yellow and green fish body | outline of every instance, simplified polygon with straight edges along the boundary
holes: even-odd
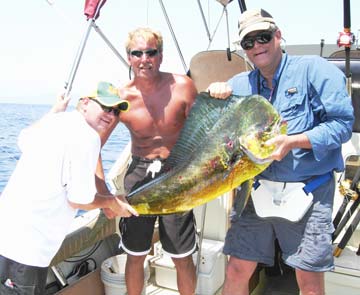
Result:
[[[178,140],[165,164],[165,172],[157,178],[137,189],[128,195],[129,203],[142,215],[157,215],[184,212],[210,201],[238,186],[245,181],[251,179],[268,167],[271,161],[261,161],[269,157],[274,148],[263,144],[269,139],[286,131],[278,113],[268,101],[262,97],[257,95],[245,97],[231,96],[225,100],[218,100],[210,97],[205,93],[201,93],[197,97]],[[260,161],[254,161],[254,157]]]

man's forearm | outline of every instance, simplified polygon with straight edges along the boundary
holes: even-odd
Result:
[[[104,171],[103,168],[101,155],[99,155],[98,161],[95,174],[95,178],[96,186],[98,193],[103,194],[109,194],[110,192],[106,184]]]

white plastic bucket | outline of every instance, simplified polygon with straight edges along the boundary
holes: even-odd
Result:
[[[125,278],[125,267],[127,256],[125,253],[120,255],[114,256],[104,260],[101,266],[101,278],[104,285],[105,291],[105,295],[126,295],[127,293]],[[147,260],[145,260],[144,265],[144,287],[142,291],[141,295],[146,295],[146,290],[147,282],[150,277],[150,272],[149,265]]]

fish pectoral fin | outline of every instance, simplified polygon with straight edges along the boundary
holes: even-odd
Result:
[[[228,168],[230,169],[227,169],[223,176],[223,180],[227,179],[229,175],[232,170],[232,168]]]
[[[236,166],[236,163],[237,165],[239,159],[237,158],[229,162],[227,162],[227,166],[226,171],[225,171],[223,176],[223,180],[227,179],[227,178],[229,175],[233,170],[234,166]]]

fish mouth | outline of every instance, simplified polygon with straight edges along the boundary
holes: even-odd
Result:
[[[261,132],[250,132],[246,135],[241,136],[239,139],[239,143],[240,147],[244,153],[253,163],[261,165],[266,164],[271,162],[274,160],[270,157],[276,146],[267,146],[263,143],[273,136],[281,133],[281,124],[278,120],[270,126],[265,130]]]

